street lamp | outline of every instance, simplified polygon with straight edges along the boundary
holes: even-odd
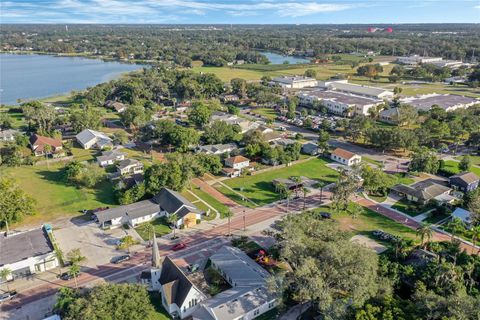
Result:
[[[243,211],[243,220],[244,228],[244,232],[246,232],[246,223],[245,208]]]

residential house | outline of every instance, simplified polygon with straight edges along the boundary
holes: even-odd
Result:
[[[227,144],[223,144],[207,145],[199,146],[196,148],[196,152],[199,153],[211,154],[215,155],[219,155],[232,152],[232,151],[237,149],[238,148],[236,144],[234,143],[231,143]]]
[[[127,107],[126,105],[120,102],[114,101],[107,101],[107,103],[105,104],[107,107],[112,109],[119,113],[121,113],[125,111]]]
[[[191,315],[194,320],[236,320],[241,319],[248,320],[253,319],[274,308],[277,304],[275,294],[269,292],[267,288],[267,282],[270,277],[269,273],[239,249],[231,246],[224,246],[210,257],[211,267],[218,271],[231,286],[232,288],[222,292],[211,298],[200,303],[200,307]]]
[[[79,144],[85,149],[89,149],[94,148],[102,149],[113,146],[113,140],[105,134],[101,132],[89,129],[86,129],[76,135],[76,139]]]
[[[386,109],[382,110],[379,114],[379,120],[382,122],[392,124],[399,124],[400,118],[400,109],[398,108],[389,108],[391,109]]]
[[[151,280],[152,288],[160,293],[162,305],[169,314],[174,318],[184,319],[192,315],[199,307],[201,302],[208,298],[171,259],[167,255],[161,263],[159,262],[160,258],[156,241],[154,241],[153,248],[157,247],[157,253],[152,254],[152,258],[156,256],[156,261],[152,261]]]
[[[33,134],[30,138],[30,145],[33,152],[35,156],[43,156],[46,154],[50,156],[59,157],[64,155],[63,146],[61,140],[43,136],[37,134]]]
[[[452,189],[446,186],[439,184],[432,179],[428,179],[410,185],[398,184],[393,186],[391,190],[410,201],[423,205],[424,205],[434,200],[442,204],[451,204],[456,198],[450,195]]]
[[[305,154],[314,156],[319,154],[321,150],[319,148],[317,144],[311,142],[307,142],[302,145],[301,150],[302,153]]]
[[[331,154],[330,158],[335,161],[345,165],[350,166],[361,163],[361,159],[362,159],[360,155],[351,152],[340,148],[336,148]]]
[[[475,173],[471,172],[464,172],[451,176],[449,179],[451,187],[457,190],[459,190],[466,193],[467,192],[474,190],[479,187],[480,179]]]
[[[112,165],[117,162],[125,159],[126,154],[121,152],[117,150],[112,150],[110,151],[106,151],[102,152],[102,155],[97,157],[96,160],[100,167],[105,167],[109,165]]]
[[[309,87],[313,87],[317,86],[318,81],[314,78],[307,77],[303,76],[282,76],[280,77],[276,77],[272,79],[272,83],[280,86],[284,88],[296,89],[301,88]]]
[[[224,162],[226,167],[222,170],[224,174],[230,177],[239,177],[243,169],[245,169],[249,168],[250,164],[250,160],[247,158],[243,156],[239,155],[225,159]]]
[[[461,220],[467,227],[470,227],[471,223],[471,212],[462,208],[458,207],[452,212],[452,218],[457,218]]]
[[[291,139],[285,138],[282,138],[272,141],[272,145],[276,146],[280,146],[285,147],[289,145],[294,145],[292,144],[298,143],[298,141]]]
[[[0,270],[5,268],[11,270],[11,274],[6,278],[9,280],[28,276],[55,268],[59,266],[58,260],[54,252],[54,249],[46,231],[41,228],[24,232],[6,235],[3,232],[0,236],[0,251],[1,255],[0,266]]]
[[[121,175],[128,175],[139,174],[143,173],[143,163],[137,160],[133,159],[126,159],[121,161],[120,161],[117,166],[117,172]]]
[[[229,102],[236,102],[240,100],[239,96],[234,94],[225,94],[220,97],[222,102],[226,103]]]
[[[161,190],[154,198],[160,205],[160,214],[168,217],[173,214],[176,214],[178,218],[177,222],[175,224],[176,227],[181,227],[182,225],[186,228],[193,226],[200,220],[202,219],[202,212],[194,205],[177,192],[166,188],[162,188]]]
[[[178,193],[172,190],[166,188],[162,188],[159,193],[150,199],[137,202],[132,204],[120,206],[95,213],[96,220],[102,228],[113,228],[128,224],[133,227],[141,223],[146,222],[161,216],[168,216],[174,213],[177,214],[178,219],[174,226],[179,227],[183,225],[187,227],[197,224],[197,220],[201,219],[202,212],[195,206]]]
[[[4,130],[0,130],[0,141],[14,141],[16,136],[20,134],[21,134],[20,131],[12,129],[6,129]]]

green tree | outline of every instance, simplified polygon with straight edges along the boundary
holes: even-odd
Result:
[[[349,199],[354,193],[358,187],[358,181],[354,172],[342,171],[335,185],[332,189],[331,206],[336,212],[345,211],[348,209]]]
[[[203,128],[210,120],[211,114],[212,116],[212,111],[208,105],[202,102],[198,101],[193,104],[190,112],[188,116],[189,121],[196,126],[200,128]]]
[[[24,192],[14,181],[15,180],[5,177],[0,177],[0,222],[7,227],[7,233],[8,231],[8,224],[21,221],[26,216],[35,214],[35,208],[36,201]]]
[[[148,235],[148,239],[150,245],[151,243],[151,241],[155,232],[155,228],[152,223],[148,222],[146,222],[141,225],[144,233]]]
[[[241,128],[237,125],[232,125],[225,122],[216,120],[209,125],[205,127],[203,138],[207,144],[220,144],[225,143],[232,142],[237,134],[240,133]]]
[[[318,148],[323,151],[321,152],[324,154],[328,151],[329,147],[330,134],[324,129],[322,129],[319,131],[318,140]]]
[[[432,173],[433,174],[437,172],[439,168],[439,162],[435,152],[425,147],[421,147],[416,149],[412,155],[412,159],[409,165],[409,171],[420,172]]]
[[[86,261],[86,257],[82,255],[82,254],[79,248],[74,248],[67,253],[67,259],[73,264],[78,264],[82,262]]]
[[[119,249],[125,249],[129,252],[131,247],[139,242],[132,237],[133,236],[128,235],[121,238],[120,243],[117,247]]]
[[[231,230],[230,226],[231,222],[231,218],[234,216],[233,212],[229,209],[228,208],[224,210],[221,215],[225,218],[229,219],[228,220],[228,229],[227,236],[231,236]]]
[[[76,264],[72,264],[69,268],[68,273],[70,276],[74,278],[75,286],[75,288],[78,288],[78,283],[77,278],[79,275],[81,271],[80,268],[80,266]]]
[[[462,160],[458,163],[458,167],[461,172],[468,171],[470,170],[471,166],[471,160],[469,156],[468,155],[464,155],[461,159]]]
[[[69,115],[69,120],[75,132],[80,132],[85,129],[91,129],[95,130],[100,128],[102,124],[101,122],[104,112],[102,109],[91,107],[81,107],[75,106],[70,109]]]
[[[304,75],[305,77],[316,78],[317,74],[316,70],[312,69],[307,69],[306,71],[305,69]]]
[[[7,291],[10,291],[8,282],[8,278],[10,277],[12,273],[11,269],[7,268],[4,268],[0,269],[0,279],[4,280],[6,284],[7,288]]]

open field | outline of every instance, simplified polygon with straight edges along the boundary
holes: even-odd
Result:
[[[113,188],[110,182],[106,181],[102,183],[95,189],[78,188],[72,185],[69,185],[64,182],[62,170],[63,164],[58,164],[51,163],[49,167],[45,166],[26,166],[2,169],[3,174],[14,178],[16,182],[23,190],[37,201],[36,207],[38,211],[37,215],[27,217],[20,223],[25,224],[39,224],[53,220],[62,217],[80,215],[80,211],[84,209],[93,209],[98,207],[115,206],[115,200]]]
[[[448,161],[445,161],[445,165],[444,168],[449,172],[453,172],[451,173],[456,174],[460,172],[459,168],[458,167],[459,162],[454,161],[450,160],[446,160]],[[471,166],[470,169],[470,171],[474,173],[479,176],[480,176],[480,167]]]
[[[337,172],[331,169],[326,166],[327,160],[316,158],[303,163],[281,168],[250,176],[236,178],[225,180],[224,183],[233,189],[259,205],[267,204],[282,199],[275,189],[271,181],[276,178],[288,178],[294,176],[303,176],[328,183],[334,182],[338,176]],[[219,188],[218,190],[234,200],[243,204],[247,204],[239,199],[240,197],[230,190],[224,187]]]
[[[356,218],[352,218],[352,216],[345,212],[338,213],[334,212],[328,207],[322,207],[316,210],[318,211],[329,212],[332,214],[332,218],[340,222],[342,229],[351,231],[355,234],[360,234],[376,239],[372,236],[371,232],[375,230],[382,230],[391,234],[404,238],[416,240],[416,235],[415,231],[401,224],[394,221],[371,210],[366,208]]]
[[[251,110],[251,113],[264,117],[269,120],[274,121],[278,114],[273,108],[256,108]]]
[[[475,165],[480,166],[480,156],[476,156],[470,155],[469,157],[472,165]],[[454,157],[459,161],[461,161],[462,156],[457,156],[459,157]]]
[[[434,208],[434,206],[432,205],[427,204],[426,206],[419,206],[412,202],[410,202],[404,199],[402,199],[398,201],[391,207],[408,215],[413,217],[425,212]]]

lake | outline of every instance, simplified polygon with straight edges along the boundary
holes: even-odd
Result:
[[[310,60],[308,59],[303,58],[294,56],[286,56],[279,54],[271,52],[265,51],[260,51],[260,53],[266,56],[272,65],[273,64],[283,64],[286,60],[290,64],[301,64],[310,63]]]
[[[69,93],[73,90],[82,90],[100,83],[108,81],[118,77],[123,73],[141,69],[144,65],[129,64],[114,62],[105,62],[101,60],[76,57],[57,57],[48,55],[0,54],[0,103],[5,104],[17,104],[17,99],[36,99]]]

